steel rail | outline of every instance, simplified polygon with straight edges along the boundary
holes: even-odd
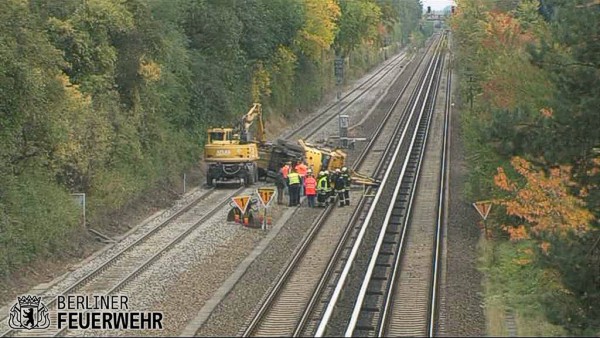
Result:
[[[379,327],[378,334],[383,336],[391,308],[393,299],[392,295],[395,288],[395,284],[399,272],[402,252],[406,238],[406,233],[409,228],[409,223],[412,209],[412,205],[414,198],[423,156],[425,151],[432,115],[435,108],[434,104],[437,98],[437,94],[439,87],[439,81],[437,81],[435,90],[433,93],[433,97],[430,102],[432,102],[427,123],[425,138],[419,157],[419,162],[417,172],[411,193],[409,205],[407,209],[407,213],[403,218],[403,229],[400,243],[397,249],[397,254],[395,258],[394,267],[390,279],[390,284],[385,293],[385,301],[383,307],[383,312],[381,316],[381,320]],[[443,63],[440,69],[443,69]]]
[[[334,103],[330,105],[322,111],[320,115],[323,116],[327,113],[333,110],[336,106],[340,105],[339,110],[341,113],[353,104],[373,87],[380,82],[383,78],[400,64],[407,56],[403,53],[399,53],[398,55],[374,74],[364,82],[349,92]],[[318,121],[318,122],[314,119],[310,119],[294,131],[291,132],[283,137],[286,139],[290,139],[304,129],[312,124],[325,125],[336,117],[338,113],[334,113],[329,116]],[[344,105],[342,101],[359,90],[363,91]],[[318,129],[313,128],[309,133],[304,136],[305,139],[311,137],[317,133]],[[375,80],[365,88],[362,87],[372,80]],[[376,79],[376,76],[383,72],[384,73],[380,78]]]
[[[396,203],[390,203],[385,216],[382,227],[367,269],[362,285],[355,303],[355,306],[345,334],[346,338],[352,336],[358,320],[371,278],[385,238],[393,211]],[[407,168],[412,159],[412,154],[417,136],[421,129],[417,127],[413,132],[409,147],[410,155],[405,158],[398,180],[390,201],[396,201],[401,187],[404,182]],[[407,209],[407,213],[404,218],[404,225],[402,237],[398,251],[401,253],[407,228],[406,223],[410,216],[410,212],[416,189],[412,188],[410,197]],[[424,116],[427,100],[429,99],[434,81],[434,76],[431,75],[417,121],[418,125]],[[419,156],[413,184],[417,183],[425,147],[423,143],[423,147],[419,150]],[[435,65],[431,72],[434,75],[438,66],[437,60],[440,56],[435,57]],[[426,141],[429,124],[428,120],[425,131],[424,138]],[[366,220],[365,225],[366,223],[371,220]]]
[[[370,221],[373,215],[375,208],[381,197],[383,191],[389,180],[388,180],[394,166],[390,165],[385,172],[382,182],[375,196],[372,204],[365,219],[364,224],[358,235],[349,257],[345,265],[332,297],[326,309],[323,317],[319,325],[315,336],[319,337],[323,336],[325,331],[341,293],[341,291],[358,252],[358,249],[366,232],[367,225]],[[407,123],[404,128],[401,136],[392,156],[390,163],[395,163],[410,124]],[[410,113],[410,117],[413,116],[417,107],[418,99],[413,106]],[[421,97],[425,83],[423,82],[420,87],[417,96]],[[430,63],[425,74],[429,73],[433,63]]]
[[[436,175],[439,180],[438,185],[432,184],[422,186],[427,192],[421,202],[437,204],[437,214],[427,216],[421,212],[416,214],[416,219],[406,221],[402,240],[406,239],[407,243],[416,244],[413,248],[409,245],[405,250],[399,247],[395,256],[394,269],[386,295],[385,303],[378,334],[395,336],[408,334],[413,335],[434,335],[436,326],[437,306],[437,279],[440,272],[440,266],[443,235],[445,230],[446,208],[446,187],[448,140],[449,131],[448,114],[450,103],[449,86],[451,79],[447,76],[447,81],[443,121],[435,123],[440,127],[442,134],[442,139],[433,145],[433,150],[438,148],[439,156],[433,154],[431,159],[435,162],[439,161],[436,167],[430,166],[427,170],[428,175]],[[440,62],[439,78],[437,85],[436,96],[439,91],[447,55]],[[414,278],[425,279],[417,284],[411,284]],[[415,266],[403,266],[407,262]],[[363,320],[363,330],[371,324],[365,325]],[[414,304],[406,307],[407,303]]]
[[[436,334],[437,302],[438,280],[440,271],[439,262],[441,257],[442,241],[442,228],[446,226],[444,221],[447,210],[445,205],[446,191],[445,186],[448,179],[447,165],[449,149],[449,127],[451,116],[451,78],[452,74],[450,68],[448,70],[446,89],[446,100],[444,122],[444,128],[442,150],[442,158],[440,172],[440,182],[439,189],[440,191],[438,205],[438,217],[436,227],[436,236],[434,254],[434,265],[432,273],[433,277],[431,291],[430,316],[428,328],[428,336],[432,337]]]
[[[144,242],[157,232],[185,213],[212,194],[213,194],[216,189],[212,188],[180,209],[159,224],[133,242],[123,248],[113,255],[107,260],[84,276],[67,287],[61,294],[73,294],[90,280],[97,276],[112,265],[125,254]],[[54,296],[51,301],[46,304],[47,308],[52,306],[58,301],[58,296]],[[7,330],[0,337],[4,337],[15,333],[19,331],[12,329]],[[3,320],[7,319],[9,317],[5,317]],[[41,297],[45,297],[44,295],[40,295]]]

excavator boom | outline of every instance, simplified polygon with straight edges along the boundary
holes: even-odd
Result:
[[[259,103],[254,103],[253,107],[242,117],[239,129],[240,129],[241,139],[244,142],[253,142],[250,136],[250,128],[254,123],[256,119],[258,119],[256,141],[261,144],[266,142],[266,134],[264,125],[264,121],[262,115],[262,105]]]

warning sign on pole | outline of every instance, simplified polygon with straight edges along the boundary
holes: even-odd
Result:
[[[232,197],[232,199],[235,204],[242,213],[243,214],[245,213],[249,203],[250,197],[251,196],[239,196],[235,197]]]
[[[257,193],[261,202],[262,202],[263,206],[267,207],[269,205],[275,194],[275,188],[270,188],[262,187],[264,188],[259,188],[257,189]]]
[[[479,201],[481,202],[476,202],[472,204],[485,221],[491,209],[492,203],[493,202],[487,201]]]

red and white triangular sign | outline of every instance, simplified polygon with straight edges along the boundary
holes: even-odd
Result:
[[[487,201],[483,201],[479,202],[476,202],[472,204],[485,221],[491,209],[492,203],[493,202]]]
[[[248,203],[250,199],[250,196],[238,196],[236,197],[232,197],[232,199],[235,204],[242,213],[243,214],[245,213],[249,203]]]
[[[263,206],[267,207],[275,194],[275,188],[268,188],[262,187],[264,188],[259,188],[257,189],[257,193],[263,205]]]

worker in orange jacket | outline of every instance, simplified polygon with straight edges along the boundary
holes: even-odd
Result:
[[[308,168],[306,177],[304,181],[304,185],[306,197],[308,202],[308,206],[312,208],[315,207],[315,200],[317,192],[316,187],[317,183],[315,178],[314,177],[311,169],[309,169]]]
[[[305,165],[303,160],[299,160],[301,161],[298,161],[294,168],[296,172],[300,175],[301,179],[300,197],[305,195],[304,188],[304,180],[307,174],[308,167]]]
[[[285,183],[285,186],[284,191],[287,196],[288,194],[288,200],[289,198],[289,192],[288,175],[290,171],[291,167],[291,162],[289,161],[287,162],[286,162],[280,170],[280,174],[282,177]]]
[[[287,180],[287,178],[291,168],[291,161],[289,161],[284,164],[285,165],[281,168],[281,172],[283,176],[283,178]]]

